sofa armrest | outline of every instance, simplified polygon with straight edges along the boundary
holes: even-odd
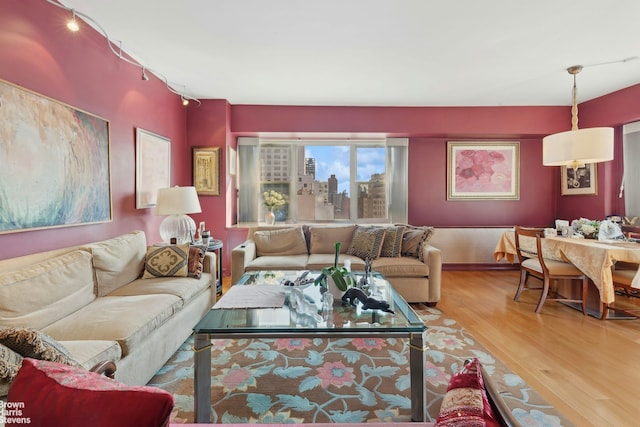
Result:
[[[441,293],[442,261],[442,255],[441,250],[427,243],[423,248],[424,263],[428,266],[429,272],[429,301],[439,301]]]
[[[219,272],[215,271],[217,270],[216,255],[214,252],[205,252],[205,256],[203,262],[203,272],[209,273],[213,274],[216,279]]]
[[[240,278],[245,271],[246,266],[253,260],[255,259],[257,254],[255,242],[252,240],[248,240],[232,249],[232,258],[231,285],[235,284]]]

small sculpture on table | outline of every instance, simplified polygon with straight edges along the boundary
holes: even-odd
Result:
[[[364,274],[358,283],[358,287],[361,289],[367,289],[370,285],[369,280],[371,276],[372,270],[372,261],[370,257],[366,257],[364,260],[365,264],[364,269]]]
[[[360,289],[351,287],[353,288],[348,289],[342,297],[343,302],[355,307],[356,303],[356,299],[362,303],[362,308],[366,310],[369,309],[377,309],[394,314],[394,311],[390,309],[390,304],[383,300],[377,300],[373,298],[369,297]]]

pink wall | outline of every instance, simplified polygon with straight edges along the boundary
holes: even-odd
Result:
[[[215,237],[225,240],[225,274],[229,274],[229,255],[232,247],[244,239],[245,230],[225,228],[226,208],[235,213],[235,182],[226,173],[227,146],[235,146],[237,136],[267,133],[295,134],[305,132],[361,134],[374,133],[408,137],[410,154],[409,222],[441,226],[508,226],[513,224],[548,225],[557,217],[571,218],[582,215],[598,218],[610,213],[619,213],[622,200],[617,198],[621,165],[620,128],[617,132],[616,160],[598,166],[598,196],[559,196],[560,169],[541,165],[541,138],[548,134],[569,129],[569,107],[318,107],[231,105],[225,100],[206,100],[199,106],[182,107],[178,97],[168,92],[163,83],[153,76],[147,83],[140,80],[140,70],[120,60],[109,51],[103,37],[87,27],[77,34],[67,33],[63,23],[68,13],[43,1],[6,0],[0,4],[0,78],[110,120],[113,222],[107,223],[0,235],[0,259],[19,255],[107,238],[135,229],[146,230],[150,243],[159,240],[158,228],[161,218],[155,217],[151,209],[135,210],[135,128],[140,127],[170,138],[172,145],[172,185],[191,185],[191,151],[194,146],[221,146],[221,196],[201,196],[203,214],[193,215],[196,221],[205,220]],[[478,140],[519,140],[521,149],[521,185],[519,201],[463,202],[446,200],[446,141],[463,139]],[[580,123],[581,127],[620,124],[640,119],[640,84],[580,105]]]
[[[190,151],[186,144],[186,112],[177,96],[168,92],[164,84],[152,75],[149,81],[141,81],[141,70],[124,62],[109,51],[105,39],[85,24],[77,34],[67,31],[64,23],[69,16],[67,12],[44,1],[7,0],[0,3],[0,78],[46,96],[107,119],[110,125],[111,171],[113,221],[108,223],[13,233],[0,235],[0,259],[108,238],[136,229],[145,230],[150,243],[160,240],[158,229],[162,217],[155,217],[151,209],[135,210],[135,128],[140,127],[171,139],[172,155],[172,184],[190,185]]]

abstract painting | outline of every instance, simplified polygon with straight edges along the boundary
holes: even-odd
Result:
[[[199,195],[220,195],[219,180],[219,167],[220,162],[219,155],[220,147],[193,147],[193,183]]]
[[[0,180],[0,233],[5,233],[47,228],[106,222],[112,220],[110,171],[109,123],[104,119],[12,84],[0,80]]]
[[[453,142],[448,142],[447,195],[447,200],[519,200],[519,142]]]

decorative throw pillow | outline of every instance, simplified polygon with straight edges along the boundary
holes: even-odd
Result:
[[[10,382],[14,379],[20,368],[22,363],[23,357],[9,348],[1,344],[0,345],[0,398],[7,395]]]
[[[203,271],[203,264],[205,256],[206,248],[202,246],[189,246],[188,267],[188,276],[193,278],[200,279]]]
[[[48,335],[40,331],[26,328],[6,328],[0,328],[0,343],[25,358],[37,359],[55,362],[73,366],[80,366],[72,357],[68,351],[64,346]]]
[[[385,234],[385,228],[375,227],[364,227],[358,226],[355,230],[351,244],[347,252],[347,254],[356,256],[362,259],[370,258],[371,259],[377,259],[380,255]]]
[[[417,258],[421,261],[424,261],[424,257],[423,250],[424,246],[429,240],[433,234],[435,229],[432,227],[417,227],[409,225],[402,225],[405,227],[401,249],[401,255],[411,257]]]
[[[145,269],[142,278],[167,277],[187,277],[188,265],[189,243],[179,245],[155,246],[148,248],[145,260]]]
[[[16,418],[29,419],[31,425],[54,427],[107,427],[111,426],[136,427],[155,427],[165,425],[171,413],[174,404],[173,395],[156,387],[142,386],[129,386],[96,373],[52,362],[24,359],[22,366],[14,380],[8,394],[8,402],[17,402],[20,406],[20,413]]]
[[[460,371],[452,376],[442,403],[435,427],[500,427],[487,398],[479,360],[475,358],[466,363]]]
[[[385,235],[380,254],[381,257],[399,257],[401,253],[402,241],[405,228],[404,226],[395,226],[391,227],[385,227]]]
[[[258,256],[276,256],[299,255],[307,254],[307,244],[301,227],[295,227],[291,228],[286,228],[271,230],[261,230],[257,231],[252,235],[256,246],[256,252]]]

